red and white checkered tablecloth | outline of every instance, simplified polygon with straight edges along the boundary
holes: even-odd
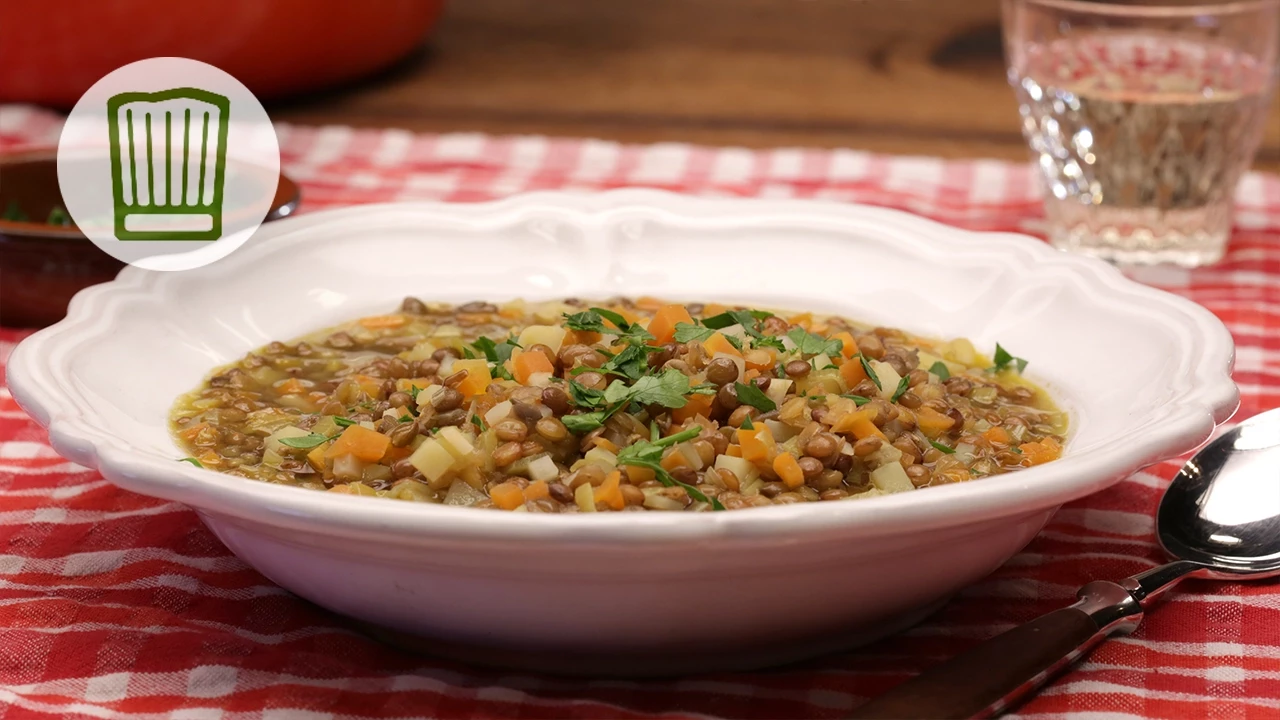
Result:
[[[0,717],[179,718],[190,720],[471,717],[554,718],[839,718],[862,700],[988,636],[1073,601],[1076,588],[1093,579],[1117,579],[1162,561],[1153,537],[1153,510],[1177,463],[1166,463],[1065,508],[1025,550],[918,627],[863,649],[777,670],[641,682],[576,680],[483,670],[389,650],[355,632],[341,619],[293,597],[237,560],[181,505],[133,495],[56,456],[41,430],[0,390]],[[474,202],[534,189],[592,190],[645,185],[694,194],[816,198],[894,206],[968,228],[1035,231],[1040,215],[1035,176],[1028,165],[982,160],[961,162],[808,149],[749,150],[668,144],[632,146],[599,141],[280,126],[285,169],[304,186],[303,211],[371,201],[426,199]],[[1191,582],[1180,588],[1131,636],[1111,640],[1018,711],[1017,718],[1280,719],[1280,585]],[[1142,270],[1135,277],[1198,301],[1223,318],[1238,342],[1237,370],[1245,415],[1280,404],[1280,179],[1252,174],[1240,186],[1238,226],[1225,261],[1209,270]],[[56,116],[17,106],[0,106],[0,149],[53,142],[59,129]],[[25,333],[0,329],[0,362]]]

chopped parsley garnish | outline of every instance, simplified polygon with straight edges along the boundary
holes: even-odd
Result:
[[[1020,455],[1024,454],[1020,447],[1015,446],[1011,446],[1009,449],[1013,451],[1015,453]]]
[[[702,321],[703,326],[717,330],[740,325],[751,340],[752,347],[772,347],[780,351],[785,349],[780,339],[764,334],[760,327],[761,321],[774,315],[766,311],[753,310],[732,310],[707,318]],[[741,351],[742,347],[739,338],[725,337]]]
[[[841,397],[847,398],[853,400],[857,406],[861,406],[870,402],[869,398],[860,395],[852,394],[842,394]]]
[[[939,378],[941,380],[948,380],[951,376],[949,370],[946,364],[941,361],[935,361],[928,371]]]
[[[569,395],[572,402],[579,407],[588,408],[594,408],[598,407],[604,403],[604,394],[602,391],[589,388],[571,379],[568,384]]]
[[[585,311],[573,314],[564,314],[565,326],[570,329],[616,335],[630,342],[636,342],[643,343],[653,339],[652,335],[638,325],[627,322],[619,313],[602,308],[594,307]],[[606,326],[604,320],[611,322],[615,327]]]
[[[751,406],[763,412],[770,412],[777,408],[776,403],[772,400],[759,388],[753,384],[747,384],[740,382],[736,382],[735,387],[738,400],[743,404]]]
[[[646,468],[654,472],[655,476],[664,486],[671,487],[678,486],[684,488],[691,498],[711,504],[713,510],[720,511],[725,509],[718,499],[708,497],[695,487],[677,480],[660,464],[665,448],[696,438],[702,431],[701,427],[695,426],[679,433],[664,438],[647,441],[639,441],[619,450],[617,457],[618,464]]]
[[[999,373],[1013,366],[1020,375],[1028,364],[1027,360],[1012,355],[998,343],[993,357],[994,365],[992,370]]]
[[[205,467],[197,458],[193,457],[185,457],[178,460],[178,462],[186,462],[191,464],[196,467],[203,468]]]
[[[312,449],[328,441],[330,438],[324,435],[317,433],[310,433],[304,436],[280,438],[277,442],[288,447],[299,449]]]
[[[900,380],[891,398],[891,402],[895,402],[905,393],[906,393],[909,387],[909,377],[905,376],[900,379]]]
[[[671,369],[659,375],[651,375],[642,377],[629,387],[624,387],[620,390],[614,390],[622,383],[616,380],[605,392],[605,399],[609,402],[620,402],[627,400],[642,405],[659,404],[668,408],[681,408],[688,402],[684,396],[690,391],[688,376],[677,370]]]
[[[759,336],[752,336],[752,343],[755,348],[769,347],[781,352],[785,350],[785,346],[779,338],[772,336],[762,334]]]
[[[791,339],[801,354],[810,356],[819,354],[836,355],[841,353],[843,346],[843,341],[836,339],[831,339],[809,332],[802,328],[796,327],[787,333],[787,337]]]
[[[865,356],[859,354],[858,356],[863,369],[868,378],[874,383],[877,388],[883,390],[881,382],[878,376],[870,365]]]
[[[496,343],[490,338],[482,336],[473,343],[474,347],[482,353],[489,363],[492,374],[496,377],[507,380],[515,380],[505,364],[511,357],[514,350],[520,348],[513,335],[500,343]]]
[[[743,350],[743,343],[741,339],[736,336],[731,334],[728,334],[723,336],[733,347],[739,351]]]
[[[405,415],[398,418],[397,423],[406,423],[413,422],[415,418],[412,414],[408,415]]]
[[[569,431],[576,433],[586,433],[602,426],[606,418],[605,412],[600,411],[596,411],[589,413],[566,415],[561,418],[562,422]]]
[[[345,417],[338,416],[334,416],[333,420],[335,424],[341,427],[349,427],[358,424],[357,422]]]
[[[936,449],[945,454],[954,454],[956,451],[952,448],[948,446],[935,441],[930,440],[930,444]]]
[[[718,387],[712,383],[704,382],[690,388],[689,393],[694,394],[715,395],[718,391]]]
[[[740,428],[748,430],[754,429],[754,424],[749,416],[744,418]]]
[[[716,331],[711,328],[680,322],[675,325],[674,340],[679,343],[696,342],[703,342],[712,336]]]
[[[470,422],[478,428],[480,432],[488,431],[488,425],[482,417],[478,415],[471,415]]]
[[[648,358],[650,353],[659,352],[660,348],[649,346],[641,342],[628,344],[623,350],[607,360],[596,372],[617,375],[636,381],[645,375],[649,371]],[[584,372],[592,370],[584,366],[574,370],[576,372]]]
[[[463,354],[465,359],[476,359],[475,353],[471,347],[465,346],[462,349]]]

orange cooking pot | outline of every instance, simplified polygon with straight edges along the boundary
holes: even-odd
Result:
[[[180,56],[207,62],[235,76],[260,98],[278,97],[326,87],[348,81],[392,63],[418,44],[437,18],[444,0],[44,0],[38,3],[0,0],[0,102],[30,102],[69,108],[95,81],[124,64],[151,57]]]

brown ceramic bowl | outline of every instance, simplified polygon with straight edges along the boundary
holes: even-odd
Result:
[[[42,149],[0,155],[0,215],[15,207],[28,217],[26,221],[0,218],[0,325],[8,327],[44,327],[64,317],[70,297],[83,288],[113,279],[124,264],[99,249],[72,225],[60,226],[46,222],[51,212],[64,207],[59,187],[55,150]],[[290,215],[298,205],[301,190],[294,182],[282,175],[279,180],[267,222]]]

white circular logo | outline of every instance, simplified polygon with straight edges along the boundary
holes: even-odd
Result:
[[[140,61],[121,67],[99,80],[81,97],[68,117],[58,144],[58,178],[66,210],[79,229],[98,247],[123,262],[153,270],[182,270],[202,266],[224,257],[247,241],[270,211],[279,178],[280,157],[277,137],[263,106],[241,82],[212,65],[184,58],[163,57]]]

